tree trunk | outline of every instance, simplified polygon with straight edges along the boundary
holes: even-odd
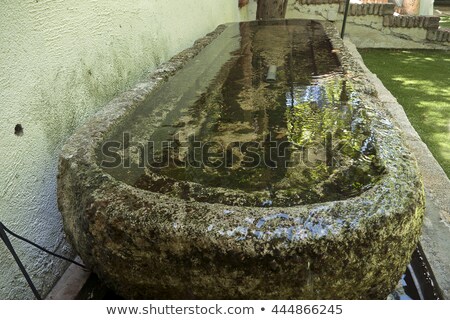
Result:
[[[238,4],[239,8],[241,8],[247,5],[249,1],[250,0],[239,0]]]
[[[288,1],[289,0],[258,0],[257,7],[257,11],[256,16],[257,20],[281,19],[285,17]]]

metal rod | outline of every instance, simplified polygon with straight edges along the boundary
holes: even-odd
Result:
[[[348,14],[349,7],[350,5],[350,0],[346,0],[346,2],[345,7],[343,20],[341,32],[341,39],[345,38],[344,37],[346,22]]]
[[[38,291],[34,285],[24,266],[18,256],[7,236],[5,232],[4,226],[0,221],[0,238],[5,244],[8,250],[9,250],[17,264],[22,273],[26,280],[33,293],[38,300],[42,300],[42,299]]]

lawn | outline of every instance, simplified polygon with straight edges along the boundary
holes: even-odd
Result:
[[[450,16],[448,15],[443,16],[445,15],[441,16],[440,17],[440,21],[439,23],[440,27],[450,29]]]
[[[376,49],[359,50],[366,65],[370,70],[378,76],[385,86],[397,99],[404,108],[409,119],[415,129],[431,151],[446,173],[450,178],[450,52],[423,50],[398,50]]]

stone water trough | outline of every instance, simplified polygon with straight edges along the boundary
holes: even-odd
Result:
[[[403,143],[401,134],[381,111],[372,86],[351,56],[331,23],[306,20],[280,20],[268,22],[251,22],[221,26],[172,59],[107,105],[68,140],[60,156],[58,182],[58,200],[67,236],[83,260],[107,285],[125,298],[200,299],[384,299],[398,282],[418,241],[424,210],[424,192],[415,161]]]

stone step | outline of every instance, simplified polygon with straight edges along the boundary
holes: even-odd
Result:
[[[437,30],[439,27],[439,22],[440,18],[437,16],[422,16],[402,15],[398,15],[398,7],[391,3],[363,3],[361,4],[350,4],[348,15],[351,16],[357,16],[374,15],[383,16],[383,26],[388,27],[422,28],[430,30]],[[338,13],[344,13],[345,7],[345,0],[297,0],[297,3],[304,5],[314,5],[339,3]],[[396,15],[393,14],[397,11]],[[378,0],[381,1],[385,0]]]
[[[364,4],[350,4],[348,15],[351,16],[380,15],[378,16],[393,15],[395,6],[394,4],[386,3],[368,3]],[[345,6],[345,2],[339,0],[339,8],[338,13],[344,13]],[[309,0],[312,1],[318,1],[316,0]]]
[[[383,18],[383,26],[388,27],[392,27],[415,28],[424,28],[430,30],[438,30],[439,26],[440,17],[436,16],[419,16],[397,15],[385,15]]]
[[[428,30],[426,38],[427,40],[441,42],[450,42],[450,29],[444,29],[440,28],[436,30]]]

